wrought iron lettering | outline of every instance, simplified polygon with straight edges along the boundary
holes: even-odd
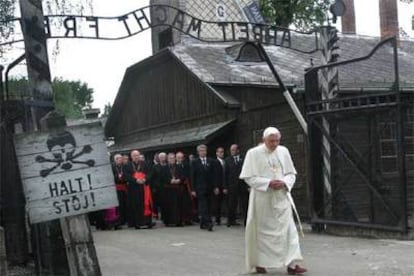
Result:
[[[112,17],[73,15],[46,15],[44,21],[45,31],[48,38],[83,38],[92,39],[115,40],[127,38],[154,27],[163,26],[170,27],[189,36],[201,41],[210,42],[226,42],[249,41],[259,42],[264,44],[285,47],[302,52],[311,53],[317,50],[316,44],[311,47],[302,45],[298,42],[294,44],[291,38],[292,34],[300,36],[307,35],[311,35],[316,36],[316,32],[300,32],[276,26],[261,23],[249,22],[219,22],[202,20],[174,7],[166,5],[152,5],[141,8],[120,16]],[[22,39],[11,38],[8,42],[1,43],[0,46],[17,42]],[[106,28],[110,24],[112,28]]]

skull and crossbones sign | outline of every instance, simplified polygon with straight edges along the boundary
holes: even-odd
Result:
[[[49,134],[46,142],[49,152],[51,152],[53,156],[53,159],[47,158],[41,155],[37,155],[35,158],[36,162],[41,163],[48,162],[56,164],[48,169],[44,169],[40,171],[40,177],[46,177],[57,168],[60,168],[66,171],[71,169],[73,166],[73,164],[83,164],[87,165],[91,167],[95,165],[95,160],[91,159],[84,161],[75,160],[85,154],[91,153],[93,149],[90,145],[85,145],[80,152],[76,153],[76,142],[74,137],[69,131],[64,131],[59,133],[53,134]]]

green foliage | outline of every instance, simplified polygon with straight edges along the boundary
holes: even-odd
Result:
[[[52,83],[54,95],[55,108],[65,114],[66,118],[72,119],[81,118],[82,116],[82,109],[86,108],[90,108],[93,102],[93,89],[88,87],[87,84],[79,81],[70,81],[59,78],[55,78]],[[9,89],[10,93],[9,96],[15,99],[27,98],[29,97],[28,86],[28,80],[24,77],[19,79],[13,79],[9,81]]]
[[[8,85],[8,90],[9,94],[8,95],[10,99],[28,99],[29,97],[29,91],[28,80],[25,78],[20,78],[18,79],[13,79],[9,80]]]
[[[88,87],[86,83],[83,83],[79,81],[69,81],[58,78],[54,79],[52,85],[54,93],[55,108],[59,110],[64,113],[67,118],[82,118],[82,109],[87,108],[91,108],[91,104],[93,103],[93,89]]]
[[[312,29],[317,26],[324,24],[331,1],[329,0],[260,0],[260,4],[262,12],[267,21],[272,24],[275,24],[282,27],[289,27],[292,23],[297,30],[307,31]]]

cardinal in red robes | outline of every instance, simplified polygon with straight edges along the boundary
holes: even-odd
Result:
[[[131,162],[125,168],[125,174],[128,184],[128,210],[129,214],[128,219],[128,226],[138,229],[144,227],[151,228],[156,224],[152,222],[152,200],[149,182],[150,172],[148,165],[140,159],[140,152],[137,150],[133,150],[130,155],[131,157]]]

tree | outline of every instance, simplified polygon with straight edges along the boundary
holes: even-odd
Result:
[[[306,31],[310,30],[317,26],[324,24],[326,22],[327,14],[331,1],[329,0],[260,0],[260,4],[263,15],[269,23],[288,28],[292,24],[299,30]]]
[[[112,108],[112,107],[111,103],[107,102],[109,103],[106,103],[104,107],[104,111],[102,115],[102,117],[108,117],[110,112],[111,112]]]
[[[68,118],[74,118],[74,119],[82,117],[82,110],[85,108],[91,108],[91,104],[93,103],[93,89],[88,87],[86,83],[83,83],[79,81],[69,81],[58,78],[55,78],[52,83],[54,94],[55,108],[63,113]]]
[[[87,84],[80,81],[70,81],[59,78],[55,78],[52,83],[54,95],[55,108],[63,113],[68,118],[73,119],[82,118],[82,110],[85,108],[90,108],[93,102],[93,89],[89,88]],[[13,79],[9,81],[9,85],[10,97],[16,99],[20,99],[29,97],[28,86],[28,80],[24,77],[19,79]]]
[[[15,0],[0,0],[0,43],[7,40],[13,33],[15,24],[12,21],[15,9]],[[0,57],[5,50],[4,47],[0,47]]]
[[[9,22],[13,17],[14,12],[15,8],[15,0],[0,0],[0,35],[3,37],[8,37],[12,31],[12,26]]]

